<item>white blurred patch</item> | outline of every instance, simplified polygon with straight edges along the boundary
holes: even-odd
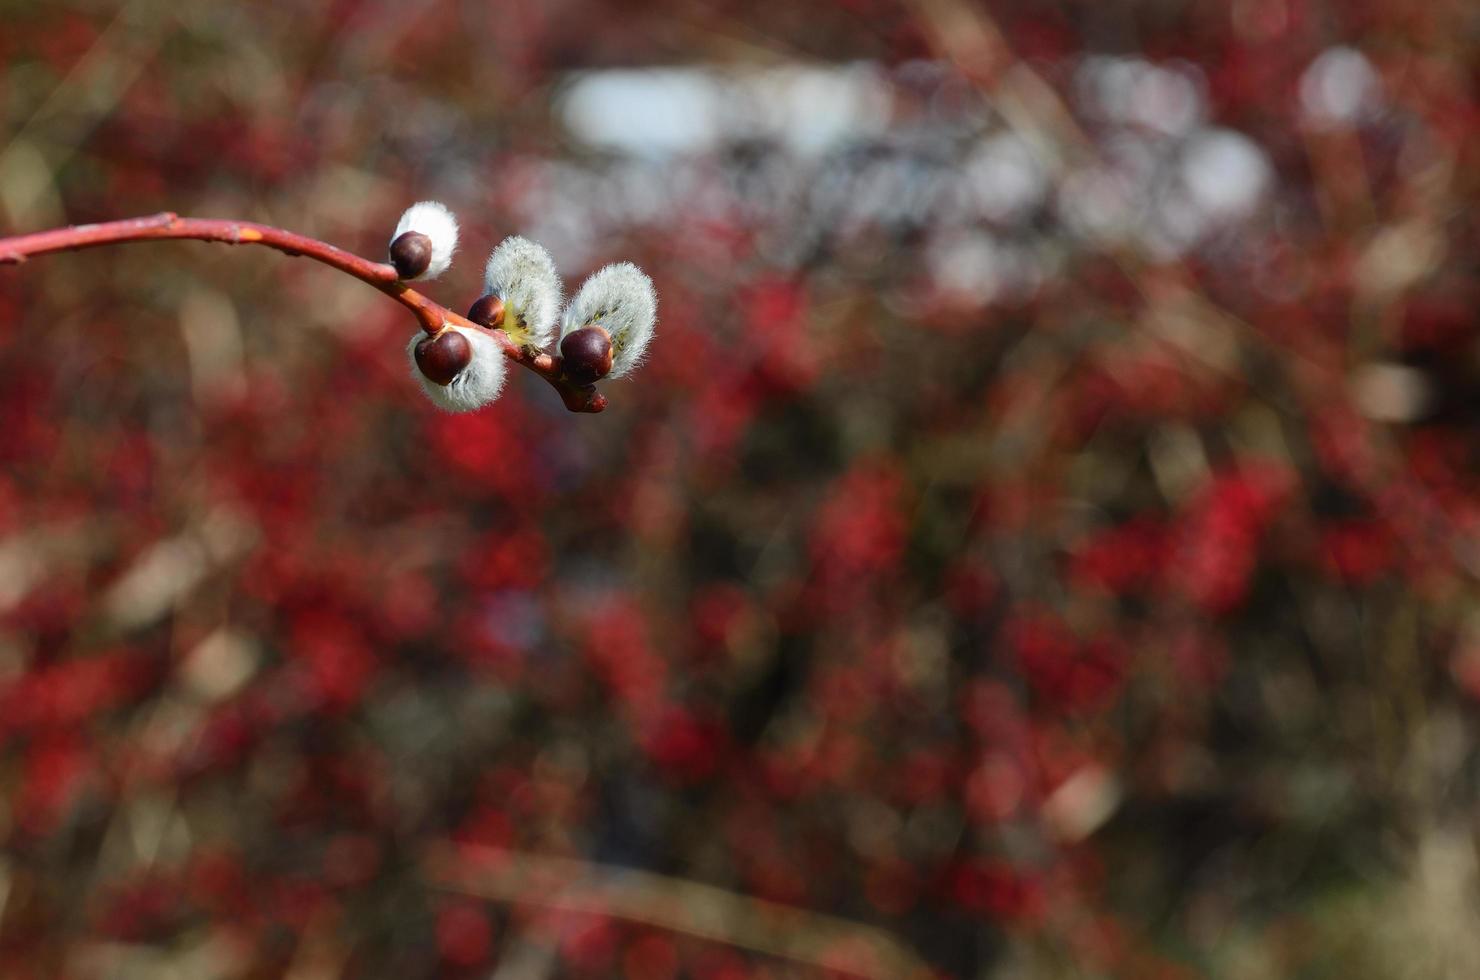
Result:
[[[1085,839],[1111,817],[1120,804],[1122,793],[1114,776],[1101,766],[1092,764],[1080,768],[1063,783],[1044,801],[1042,812],[1049,826],[1060,840],[1072,842]]]
[[[191,287],[181,301],[179,318],[182,335],[186,346],[193,392],[198,404],[209,405],[240,394],[244,385],[244,344],[239,322],[234,306],[224,293],[204,287]]]
[[[1182,157],[1181,177],[1194,203],[1215,220],[1242,217],[1252,211],[1270,184],[1272,169],[1264,152],[1248,138],[1234,131],[1223,129],[1206,129],[1190,141]]]
[[[706,72],[695,69],[629,70],[603,70],[579,76],[559,100],[558,110],[565,125],[577,139],[599,148],[641,155],[659,155],[703,151],[715,143],[718,89]]]
[[[1400,423],[1416,421],[1426,413],[1432,401],[1432,390],[1428,379],[1421,371],[1405,365],[1379,362],[1361,366],[1354,371],[1349,381],[1353,398],[1359,410],[1367,417],[1378,421]]]
[[[932,242],[928,252],[928,266],[934,287],[950,302],[971,306],[984,305],[998,299],[1010,300],[1030,294],[1040,286],[1047,273],[1043,258],[1024,246],[1000,239],[981,231],[961,231],[940,236]]]
[[[1144,244],[1155,257],[1162,260],[1174,259],[1196,243],[1208,227],[1207,215],[1183,188],[1165,188],[1156,201],[1154,215],[1144,230]]]
[[[1211,467],[1201,439],[1191,426],[1170,422],[1158,426],[1151,431],[1147,449],[1153,477],[1164,499],[1173,506],[1187,499],[1198,488],[1206,484],[1210,478]]]
[[[16,136],[0,156],[0,204],[8,218],[9,226],[16,229],[35,227],[39,228],[61,223],[64,218],[64,211],[55,181],[57,167],[30,141]]]
[[[755,113],[756,136],[774,137],[801,153],[818,153],[846,140],[881,133],[888,124],[892,101],[891,89],[876,70],[862,65],[837,68],[778,67],[736,81],[727,92],[740,112]]]
[[[245,551],[253,542],[256,530],[223,508],[212,512],[194,528],[173,538],[162,540],[145,551],[109,588],[102,597],[103,620],[109,628],[125,631],[147,626],[166,614],[212,571]]]
[[[1073,76],[1077,111],[1101,125],[1091,128],[1094,151],[1076,168],[1053,163],[1028,133],[1005,131],[979,100],[948,96],[950,68],[924,61],[892,70],[871,64],[785,65],[747,69],[680,68],[584,72],[571,75],[556,103],[573,139],[616,157],[592,168],[549,162],[540,199],[523,219],[572,270],[597,257],[608,230],[649,223],[745,221],[763,229],[770,257],[806,253],[822,235],[863,247],[881,229],[940,228],[941,244],[930,260],[942,287],[962,297],[995,298],[1015,276],[1001,270],[1008,247],[1030,267],[1022,278],[1038,282],[1053,271],[1033,220],[1046,202],[1072,234],[1103,247],[1132,246],[1155,258],[1174,258],[1253,218],[1274,180],[1268,155],[1244,134],[1208,126],[1207,81],[1197,66],[1181,61],[1098,55],[1082,59]],[[969,239],[980,222],[990,222],[997,242]],[[756,153],[706,155],[754,139]],[[714,247],[713,264],[729,261],[722,247]],[[692,247],[707,248],[711,239],[699,234]]]
[[[165,615],[178,599],[193,590],[209,569],[209,556],[202,542],[192,535],[187,534],[158,543],[148,550],[105,594],[103,605],[107,619],[120,629],[126,630],[143,626]]]
[[[1426,222],[1410,222],[1385,228],[1378,232],[1358,259],[1356,270],[1356,289],[1365,296],[1378,297],[1399,293],[1414,286],[1437,268],[1444,256],[1445,244],[1442,236]]]
[[[1003,289],[1008,272],[1008,258],[1003,248],[992,236],[985,234],[963,234],[938,241],[930,252],[930,265],[937,288],[955,301],[976,304],[985,304],[996,298]]]
[[[1136,214],[1132,200],[1136,190],[1124,175],[1102,166],[1070,173],[1059,187],[1058,206],[1062,216],[1071,229],[1083,237],[1105,243],[1115,243],[1130,237],[1136,228]]]
[[[558,113],[574,138],[596,148],[637,156],[660,156],[702,152],[723,141],[753,138],[773,139],[804,155],[821,152],[847,140],[882,133],[889,123],[893,92],[878,69],[860,64],[829,67],[786,66],[731,73],[701,68],[633,69],[600,70],[577,75],[558,99]]]
[[[1358,51],[1347,47],[1336,47],[1327,50],[1312,62],[1302,76],[1299,85],[1299,95],[1302,112],[1308,122],[1319,127],[1349,126],[1370,118],[1381,106],[1381,88],[1378,76],[1368,59]]]
[[[246,636],[226,628],[221,628],[209,635],[186,656],[180,668],[181,679],[188,690],[204,701],[213,702],[229,697],[241,689],[256,672],[260,659],[256,645]]]
[[[998,221],[1011,221],[1028,213],[1043,200],[1048,190],[1048,175],[1030,147],[1020,138],[1011,134],[1000,134],[985,140],[966,163],[966,177],[976,209],[986,218]]]
[[[1193,66],[1178,63],[1170,67],[1157,66],[1141,58],[1127,57],[1093,56],[1084,60],[1076,72],[1075,83],[1080,104],[1090,115],[1111,123],[1138,126],[1167,135],[1181,135],[1192,129],[1203,116],[1204,104],[1200,75]]]

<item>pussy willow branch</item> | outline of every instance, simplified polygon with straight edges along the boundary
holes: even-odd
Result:
[[[599,413],[606,407],[606,399],[592,387],[574,385],[563,376],[560,357],[517,345],[502,330],[489,330],[444,307],[409,287],[389,264],[376,263],[322,241],[271,226],[249,222],[180,217],[170,211],[146,217],[62,228],[0,239],[0,265],[25,263],[32,256],[99,246],[168,239],[194,240],[230,244],[259,244],[290,255],[314,259],[369,284],[409,309],[429,336],[447,325],[484,332],[499,342],[507,358],[545,379],[560,395],[566,407],[573,412]]]

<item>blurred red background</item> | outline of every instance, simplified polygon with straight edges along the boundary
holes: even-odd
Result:
[[[1480,956],[1476,927],[1480,662],[1476,154],[1477,12],[1458,0],[1162,2],[371,2],[257,4],[0,0],[0,235],[167,210],[275,223],[377,258],[402,207],[435,197],[463,220],[461,262],[427,292],[459,311],[475,298],[483,255],[507,233],[543,241],[573,284],[604,261],[634,259],[657,280],[661,316],[650,359],[598,416],[568,415],[546,385],[518,370],[502,400],[472,417],[438,415],[408,379],[406,312],[347,276],[261,250],[163,242],[50,256],[0,271],[0,969],[4,977],[625,977],[646,980],[836,977],[1469,977]]]

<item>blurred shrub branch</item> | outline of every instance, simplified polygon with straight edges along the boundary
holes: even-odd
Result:
[[[618,918],[706,939],[851,976],[884,980],[910,980],[932,975],[920,957],[887,933],[866,925],[733,892],[707,884],[636,869],[613,867],[575,859],[463,846],[430,849],[421,865],[428,880],[440,887],[487,900]]]

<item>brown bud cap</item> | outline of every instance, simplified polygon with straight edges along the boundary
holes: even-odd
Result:
[[[401,279],[412,279],[426,272],[430,265],[433,249],[432,241],[427,235],[414,231],[407,231],[396,238],[389,247],[389,255],[392,263]]]
[[[613,364],[613,350],[610,336],[604,328],[592,325],[572,331],[561,340],[560,347],[564,372],[567,378],[577,385],[590,385],[603,378],[611,371]]]
[[[422,374],[434,383],[445,386],[470,364],[472,357],[472,348],[466,337],[456,330],[445,329],[433,337],[426,337],[417,344],[414,350],[415,361]]]
[[[502,327],[505,313],[503,300],[494,294],[487,294],[476,300],[467,313],[467,319],[490,329]]]

